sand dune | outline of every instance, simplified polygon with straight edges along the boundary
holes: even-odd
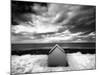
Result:
[[[11,73],[14,74],[18,74],[22,73],[26,74],[27,72],[27,74],[39,72],[46,72],[61,71],[65,71],[80,70],[95,69],[95,54],[82,54],[79,52],[75,53],[67,54],[66,57],[67,62],[68,60],[69,66],[67,67],[48,67],[47,65],[48,55],[21,55],[23,56],[12,55],[11,68],[12,69]]]

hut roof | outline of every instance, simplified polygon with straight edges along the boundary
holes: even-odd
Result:
[[[51,53],[57,48],[63,52],[64,54],[65,52],[63,48],[62,48],[57,44],[49,51],[49,55]]]

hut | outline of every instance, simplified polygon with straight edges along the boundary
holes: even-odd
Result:
[[[66,60],[66,55],[64,50],[57,44],[49,51],[48,60],[48,66],[50,67],[54,67],[63,66],[65,66],[63,67],[68,66],[68,62]]]

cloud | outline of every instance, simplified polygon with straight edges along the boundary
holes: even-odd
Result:
[[[48,24],[44,23],[43,23],[38,20],[35,22],[36,23],[32,25],[34,26],[24,25],[26,24],[22,25],[14,26],[12,27],[12,31],[17,34],[19,33],[23,33],[21,34],[26,33],[34,33],[32,34],[37,33],[45,33],[52,32],[56,32],[61,28],[63,27],[61,26],[52,24],[46,23]]]
[[[31,3],[28,4],[28,3],[21,2],[22,4],[24,3],[24,6],[18,5],[15,4],[17,3],[13,3],[12,20],[12,42],[17,43],[40,43],[57,42],[92,42],[90,41],[95,42],[95,6],[91,6],[75,5],[68,4],[64,5],[65,4],[60,4],[50,3],[52,4],[47,3],[46,5],[42,5],[42,3],[37,4]],[[21,10],[23,7],[25,10],[23,13]],[[20,3],[19,1],[18,3]],[[47,9],[48,7],[48,11]]]
[[[56,34],[54,34],[54,35],[50,37],[49,35],[49,37],[45,37],[44,40],[48,42],[59,42],[60,44],[61,40],[63,43],[64,41],[67,42],[71,42],[75,36],[77,36],[81,34],[81,32],[75,33],[73,34],[69,32],[65,32],[67,33],[62,34],[64,33]]]

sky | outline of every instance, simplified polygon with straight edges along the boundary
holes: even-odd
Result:
[[[16,1],[12,1],[11,8],[11,42],[14,43],[59,43],[78,42],[95,42],[96,38],[96,6],[82,5],[67,4],[53,3],[48,3],[30,2]]]

